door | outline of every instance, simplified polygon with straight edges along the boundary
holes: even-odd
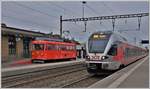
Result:
[[[30,38],[26,37],[27,38],[23,38],[23,57],[25,58],[29,58],[31,53],[29,50],[29,48]]]

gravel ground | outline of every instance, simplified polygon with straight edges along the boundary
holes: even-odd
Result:
[[[18,83],[25,82],[25,83],[15,86],[12,87],[15,88],[63,88],[61,87],[68,88],[85,88],[98,81],[106,77],[107,76],[108,76],[108,74],[106,75],[100,75],[98,76],[89,74],[87,71],[85,66],[83,65],[77,65],[75,66],[76,65],[68,67],[54,69],[52,70],[47,70],[47,71],[28,74],[25,76],[21,75],[21,76],[13,80],[8,78],[7,83],[4,83],[4,81],[2,81],[2,86],[4,87],[8,85],[10,85],[14,83]],[[3,78],[2,80],[4,80]]]
[[[104,78],[108,76],[109,75],[101,75],[97,76],[93,76],[86,79],[72,84],[68,86],[63,87],[65,88],[85,88],[95,83],[96,82],[97,82]]]
[[[85,66],[81,65],[73,65],[75,66],[71,66],[57,69],[48,70],[35,72],[36,73],[30,73],[23,75],[15,76],[6,78],[2,78],[2,87],[5,87],[12,84],[19,83],[26,81],[27,81],[31,80],[35,78],[39,78],[43,76],[49,76],[58,75],[69,71],[78,70],[80,68],[81,69],[85,69]]]
[[[81,71],[75,72],[67,74],[62,75],[57,77],[55,77],[48,79],[41,80],[31,83],[30,83],[26,85],[21,86],[17,86],[17,87],[28,88],[46,88],[51,87],[52,88],[56,88],[70,82],[75,80],[80,79],[80,78],[85,76],[89,74],[85,71],[87,70],[83,70]]]

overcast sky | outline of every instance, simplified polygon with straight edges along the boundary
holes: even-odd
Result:
[[[51,1],[27,1],[29,2],[19,1],[16,2],[12,1],[4,1],[0,4],[2,4],[2,22],[7,24],[9,26],[13,27],[27,29],[25,30],[39,31],[44,33],[48,33],[52,32],[58,34],[59,34],[59,21],[60,15],[62,15],[64,20],[65,19],[77,17],[82,17],[82,2],[80,1]],[[107,2],[101,1],[87,1],[86,5],[85,6],[85,17],[102,16],[116,15],[127,14],[141,13],[145,13],[149,12],[149,3],[145,1],[120,1],[122,2],[116,1],[111,1]],[[83,22],[75,22],[77,23],[69,22],[64,22],[63,25],[63,30],[68,30],[71,32],[71,36],[75,38],[77,40],[79,40],[83,42],[87,40],[87,38],[91,33],[95,31],[108,30],[112,30],[112,25],[111,20],[104,20],[102,21],[91,21],[87,23],[87,32],[83,32],[84,30],[84,26]],[[130,31],[122,32],[121,34],[127,37],[129,41],[134,42],[134,37],[136,37],[138,41],[142,39],[148,39],[149,33],[149,17],[143,17],[141,20],[141,30],[139,31]],[[115,31],[120,30],[134,30],[138,29],[138,18],[131,18],[129,19],[120,19],[116,20],[116,22]]]

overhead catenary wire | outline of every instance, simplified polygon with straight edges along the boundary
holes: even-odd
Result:
[[[39,12],[39,13],[49,16],[49,17],[53,15],[50,15],[46,13],[44,13],[36,9],[34,9],[29,7],[21,4],[18,5],[20,5],[26,8],[28,8],[32,10]],[[59,17],[53,16],[53,17],[58,18]],[[56,3],[55,5],[59,6]],[[65,8],[63,8],[64,10]],[[77,23],[76,25],[78,25]],[[18,4],[18,3],[17,3]],[[61,8],[62,8],[62,7]],[[79,26],[80,26],[80,25]]]
[[[100,14],[91,7],[87,5],[85,6],[88,8],[96,14],[98,15]],[[105,25],[102,24],[105,29],[107,29]]]
[[[107,3],[102,2],[105,7],[109,9],[108,10],[112,13],[113,13],[117,12],[115,11],[106,4]],[[138,29],[132,30],[134,31],[137,30],[135,31],[140,31],[141,18],[142,17],[138,17]],[[125,24],[127,24],[127,18],[125,21]],[[126,31],[128,30],[124,30],[122,31]],[[128,31],[130,31],[129,29]],[[114,27],[113,26],[113,28],[114,28]],[[118,31],[119,31],[119,30],[118,29]]]
[[[136,31],[140,31],[141,19],[141,17],[138,17],[138,29],[132,30],[133,32]],[[109,5],[108,7],[103,1],[103,5],[108,8],[109,11],[113,13],[114,13],[114,9],[113,11],[110,7],[109,9]],[[125,31],[130,31],[131,33],[131,29],[129,30],[122,30]],[[125,24],[127,24],[127,18],[125,21]],[[142,39],[142,38],[137,36],[138,39]],[[133,38],[135,38],[134,36]],[[119,30],[118,29],[118,31],[119,31]],[[121,30],[121,32],[122,32],[122,31]]]
[[[41,13],[43,13],[42,11]],[[34,8],[33,7],[33,9],[34,9]],[[77,23],[77,25],[78,25],[78,24]]]
[[[32,8],[28,6],[21,4],[17,2],[12,2],[17,5],[31,10],[39,13],[50,17],[59,18],[57,16],[51,15],[47,13],[41,11],[37,9]]]
[[[57,7],[61,9],[63,9],[64,12],[69,11],[67,12],[71,12],[72,13],[67,13],[68,14],[73,15],[73,18],[75,14],[78,15],[80,15],[72,11],[61,6],[55,3],[51,3],[49,1],[48,3]],[[78,24],[74,24],[77,25],[82,28],[82,26]],[[65,13],[65,14],[66,14],[66,13]]]
[[[21,21],[22,22],[30,23],[37,26],[43,27],[47,27],[50,28],[48,27],[55,28],[57,27],[47,26],[49,25],[40,24],[36,22],[31,21],[20,18],[15,17],[11,16],[3,15],[3,17],[9,18]]]
[[[22,20],[25,19],[23,20],[27,20],[31,22],[38,23],[33,21],[35,20],[27,19],[29,18],[33,18],[34,14],[33,16],[31,15],[29,14],[31,13],[27,13],[24,18],[24,14],[27,12],[21,13],[22,11],[17,12],[16,10],[12,9],[11,10],[7,9],[5,9],[9,12],[14,13],[14,15],[10,15],[9,17],[16,16],[18,17],[15,17],[19,19],[20,16]],[[8,17],[8,15],[4,15],[4,13],[2,13],[2,17],[3,15]],[[41,18],[46,19],[44,17]],[[40,21],[39,21],[37,22],[42,22]],[[49,25],[48,23],[47,27]],[[23,16],[23,17],[22,18],[22,16]],[[47,20],[47,17],[46,18]]]
[[[67,8],[67,9],[62,6],[55,3],[52,3],[48,2],[48,3],[61,9],[63,9],[64,12],[67,11],[72,13],[66,13],[74,16],[75,14],[78,15],[80,14],[74,12],[71,10]]]
[[[73,15],[74,18],[75,13],[76,15],[80,15],[76,13],[72,11],[61,6],[57,4],[53,3],[53,4],[49,2],[47,2],[59,8],[64,10],[65,11],[72,12],[70,13],[66,13],[72,15]],[[76,23],[75,25],[79,26],[82,30],[82,26]],[[70,25],[69,24],[69,26],[70,26]]]
[[[108,6],[105,2],[102,2],[105,7],[108,8],[107,11],[108,9],[111,13],[115,13],[115,11]]]

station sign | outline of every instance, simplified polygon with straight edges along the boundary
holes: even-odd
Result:
[[[104,39],[108,38],[108,35],[104,34],[94,34],[92,38],[95,39]]]
[[[142,40],[141,43],[144,44],[149,44],[149,40]]]

